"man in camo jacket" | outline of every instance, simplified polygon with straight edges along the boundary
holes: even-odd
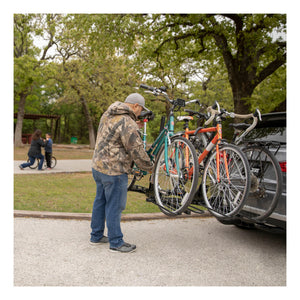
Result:
[[[122,211],[126,208],[127,194],[128,174],[129,173],[133,160],[140,169],[147,171],[152,171],[153,164],[144,149],[138,126],[136,122],[138,117],[143,110],[147,110],[144,97],[137,93],[133,93],[128,96],[124,103],[118,101],[111,105],[101,118],[98,130],[96,144],[92,164],[92,168],[93,176],[97,186],[97,191],[93,206],[91,225],[92,229],[90,243],[96,245],[109,242],[111,252],[134,252],[137,246],[124,242],[120,224]],[[106,220],[108,232],[108,238],[103,235]]]

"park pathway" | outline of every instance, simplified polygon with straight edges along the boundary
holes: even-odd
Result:
[[[62,173],[67,172],[65,173],[74,172],[82,172],[91,171],[92,167],[92,160],[90,159],[78,159],[74,160],[58,160],[56,165],[54,169],[50,170],[39,171],[35,169],[26,168],[22,170],[18,167],[21,163],[24,163],[24,161],[14,161],[14,174],[43,174],[58,173]]]

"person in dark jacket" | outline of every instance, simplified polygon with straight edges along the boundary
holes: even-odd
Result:
[[[28,152],[28,155],[30,162],[19,165],[19,167],[21,170],[34,164],[35,160],[35,159],[39,159],[40,161],[39,160],[38,170],[43,170],[42,168],[44,160],[44,155],[42,155],[41,151],[41,147],[45,147],[46,145],[46,141],[41,138],[42,132],[41,130],[37,129],[33,134],[30,148]]]

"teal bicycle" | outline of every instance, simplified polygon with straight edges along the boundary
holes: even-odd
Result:
[[[142,116],[144,123],[144,130],[143,137],[145,149],[151,160],[155,162],[153,172],[149,179],[149,188],[135,184],[146,176],[148,173],[139,169],[134,165],[131,172],[128,177],[128,190],[146,194],[147,200],[156,204],[164,214],[171,216],[178,215],[185,211],[192,201],[197,188],[199,173],[199,166],[196,151],[192,143],[184,137],[174,136],[174,112],[185,106],[185,101],[182,99],[171,100],[168,96],[164,87],[159,88],[151,87],[143,84],[139,86],[156,96],[162,96],[172,105],[169,113],[166,124],[162,126],[160,133],[152,145],[146,150],[146,130],[147,122],[153,117],[152,112],[143,112]]]

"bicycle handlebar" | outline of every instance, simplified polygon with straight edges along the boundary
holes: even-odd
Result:
[[[215,103],[207,108],[207,112],[211,114],[211,115],[208,119],[204,124],[206,126],[210,124],[214,120],[216,116],[230,116],[231,118],[235,118],[246,119],[253,118],[253,121],[250,127],[248,127],[245,131],[239,138],[240,140],[244,136],[255,127],[259,119],[261,122],[261,114],[259,110],[260,109],[256,109],[254,113],[244,115],[238,114],[232,112],[228,112],[223,109],[221,110],[218,102],[216,100]],[[157,88],[148,86],[144,84],[140,84],[140,88],[146,89],[150,91],[155,95],[162,94],[171,104],[175,106],[177,105],[182,107],[188,104],[197,102],[200,106],[200,101],[197,99],[191,100],[187,102],[181,99],[174,100],[170,100],[166,92],[166,87]],[[200,118],[204,118],[207,119],[207,115],[186,109],[184,111],[195,114],[198,114]]]
[[[211,116],[209,118],[204,124],[206,126],[211,123],[214,119],[216,115],[220,115],[221,113],[220,107],[218,102],[216,100],[213,106],[209,106],[207,109],[208,113],[211,113]],[[217,107],[217,111],[216,109]]]
[[[140,88],[146,89],[151,91],[155,91],[155,88],[153,87],[148,86],[144,84],[142,84],[141,83]]]
[[[217,109],[217,112],[220,113],[220,111],[221,113],[219,104],[216,100],[214,104],[212,107],[212,109]]]
[[[212,113],[210,117],[205,123],[206,126],[211,123],[214,119],[216,115],[219,116],[225,115],[226,116],[230,116],[231,118],[235,118],[246,119],[253,118],[253,122],[252,123],[239,138],[239,140],[240,140],[252,130],[257,124],[258,120],[262,121],[261,120],[261,114],[258,108],[256,109],[254,113],[242,115],[243,114],[237,114],[232,112],[228,112],[224,109],[220,110],[220,107],[217,101],[216,101],[214,105],[207,108],[208,113]]]
[[[257,108],[254,113],[248,114],[243,115],[234,113],[232,112],[228,112],[225,110],[222,111],[227,115],[228,115],[232,118],[237,118],[244,119],[255,118],[260,120],[261,122],[261,114],[258,108]]]
[[[185,105],[185,100],[181,99],[171,100],[166,92],[166,88],[164,87],[157,88],[145,85],[146,84],[141,84],[140,87],[141,88],[151,91],[151,93],[157,96],[160,94],[161,94],[167,99],[169,103],[173,105],[173,107],[177,106],[180,107],[184,107]]]
[[[239,136],[236,142],[238,143],[242,138],[246,135],[257,125],[259,119],[261,122],[261,114],[258,108],[257,108],[254,113],[242,115],[241,114],[229,113],[229,116],[233,118],[247,119],[252,118],[253,118],[253,121],[251,125],[244,131],[242,135]]]
[[[214,120],[215,116],[219,114],[219,111],[212,108],[212,106],[211,106],[207,108],[208,113],[211,113],[211,116],[209,118],[204,124],[206,126],[212,122]]]
[[[184,111],[189,113],[191,115],[196,115],[200,118],[198,119],[203,119],[203,118],[207,120],[208,118],[206,114],[198,112],[199,111],[196,111],[188,109],[184,109]]]
[[[198,99],[193,99],[195,100],[191,100],[184,103],[187,105],[193,103],[198,103],[201,107],[200,100]]]
[[[141,84],[140,87],[141,88],[151,91],[154,95],[162,94],[170,101],[166,92],[166,88],[164,87],[157,88],[145,85],[146,84]]]

